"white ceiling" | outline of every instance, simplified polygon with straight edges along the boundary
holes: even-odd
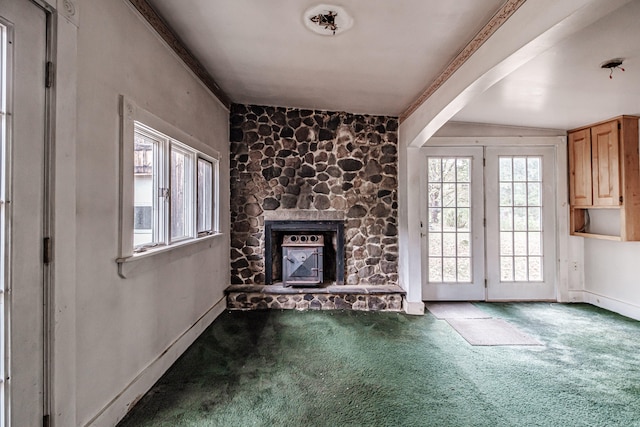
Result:
[[[346,9],[354,21],[352,28],[335,36],[325,36],[312,33],[304,25],[303,12],[320,2],[313,0],[181,0],[150,0],[150,2],[208,70],[215,80],[234,102],[347,111],[355,113],[398,115],[414,101],[498,10],[505,0],[342,0],[336,3]]]
[[[335,36],[321,36],[307,30],[302,20],[303,11],[319,3],[312,0],[182,0],[149,0],[234,102],[346,111],[357,113],[399,115],[414,101],[497,11],[505,0],[366,0],[342,0],[338,3],[354,18],[353,28]],[[452,118],[457,121],[562,129],[568,129],[622,114],[640,114],[640,0],[634,0],[539,55],[475,98]],[[618,57],[624,58],[625,73],[616,69],[612,80],[600,66],[603,61]]]
[[[454,117],[453,121],[461,121],[562,129],[570,129],[607,119],[621,114],[640,115],[640,1],[635,0],[622,7],[568,38],[532,60],[477,97]],[[613,78],[609,80],[609,71],[600,68],[601,63],[614,58],[624,58],[623,71],[614,69]]]

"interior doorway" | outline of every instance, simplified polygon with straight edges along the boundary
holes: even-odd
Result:
[[[556,300],[557,265],[556,259],[555,148],[547,146],[517,147],[498,146],[476,147],[430,147],[424,149],[423,198],[423,261],[423,299],[437,301],[476,300]]]
[[[1,142],[0,183],[0,252],[2,290],[0,294],[2,347],[0,392],[2,396],[2,426],[30,426],[41,425],[45,411],[45,286],[43,256],[45,217],[45,177],[46,118],[47,18],[47,13],[31,0],[5,0],[0,6],[0,135]]]

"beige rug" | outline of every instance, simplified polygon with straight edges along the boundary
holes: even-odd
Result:
[[[470,344],[476,346],[498,346],[517,345],[536,346],[543,345],[540,341],[528,335],[504,320],[491,318],[478,319],[448,318],[445,320]]]
[[[475,306],[468,302],[447,302],[443,303],[426,303],[425,306],[436,318],[441,319],[464,318],[468,319],[481,318],[490,318],[491,316]]]

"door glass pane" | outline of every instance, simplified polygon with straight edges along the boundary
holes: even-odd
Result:
[[[501,156],[499,162],[500,214],[499,218],[500,236],[500,277],[502,282],[524,281],[533,282],[543,281],[542,214],[543,207],[541,202],[542,174],[542,159],[538,156]]]
[[[428,162],[428,223],[429,283],[472,283],[471,258],[472,260],[471,239],[472,228],[471,223],[472,216],[471,205],[471,158],[463,157],[429,157]]]

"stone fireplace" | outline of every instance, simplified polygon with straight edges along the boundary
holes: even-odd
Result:
[[[307,303],[316,302],[324,307],[398,307],[397,300],[399,293],[397,267],[398,248],[397,235],[397,118],[291,108],[233,104],[230,117],[231,238],[231,279],[236,297],[241,292],[241,298],[258,298],[253,306],[261,304],[291,307],[292,301],[266,302],[265,293],[282,292],[282,240],[285,234],[313,232],[324,236],[323,290],[315,290],[314,296],[327,292],[334,296],[315,300],[308,289]],[[252,306],[247,300],[235,300],[229,302],[230,308],[248,308]],[[398,294],[389,300],[369,297],[387,293],[391,288]],[[337,293],[350,294],[349,298],[339,296],[337,305],[334,300]],[[299,308],[302,301],[295,301],[294,308]],[[288,293],[295,293],[297,289],[287,289]]]

